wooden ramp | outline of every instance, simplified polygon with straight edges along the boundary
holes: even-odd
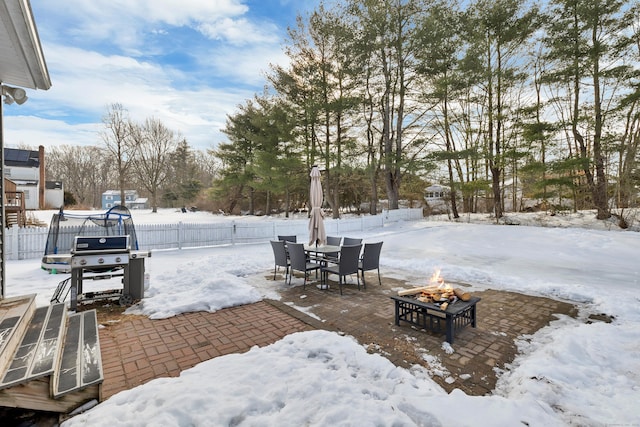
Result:
[[[53,412],[66,413],[88,401],[100,398],[101,386],[103,374],[99,343],[96,311],[92,310],[68,315],[65,304],[61,303],[35,308],[35,294],[0,300],[0,406]]]

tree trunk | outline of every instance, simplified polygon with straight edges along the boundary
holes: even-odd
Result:
[[[267,190],[266,193],[265,213],[265,215],[269,216],[271,213],[271,192]]]
[[[255,208],[254,203],[255,191],[253,187],[249,187],[249,215],[255,215]]]
[[[459,218],[456,199],[456,193],[454,181],[453,165],[452,162],[451,155],[447,155],[447,159],[448,175],[449,179],[450,195],[449,193],[450,198],[452,213],[454,220]],[[444,126],[447,153],[451,154],[453,152],[451,139],[451,135],[449,127],[448,110],[448,94],[445,94],[443,106]]]
[[[377,202],[378,198],[377,179],[376,180],[377,174],[374,166],[372,163],[371,167],[372,171],[370,175],[370,186],[371,190],[369,211],[370,215],[377,215]]]
[[[290,193],[288,187],[285,191],[285,217],[288,218],[289,218],[290,205]]]
[[[600,73],[599,60],[596,58],[593,62],[594,69],[593,72],[595,119],[593,145],[596,174],[596,180],[593,195],[594,203],[597,209],[597,219],[606,219],[610,217],[610,214],[608,206],[607,183],[605,172],[604,160],[601,143],[603,122],[602,113],[602,102],[600,88]],[[598,35],[599,27],[595,26],[592,29],[592,42],[595,47],[598,43]]]
[[[151,192],[152,206],[152,213],[157,213],[158,209],[157,194],[158,193],[157,190],[153,190],[155,191]]]

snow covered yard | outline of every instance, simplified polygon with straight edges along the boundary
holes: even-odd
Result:
[[[458,390],[447,394],[421,368],[401,369],[379,355],[370,355],[352,338],[321,331],[294,334],[270,346],[210,360],[182,373],[179,378],[158,379],[120,394],[65,423],[69,425],[275,425],[473,425],[575,425],[640,424],[640,313],[638,305],[640,233],[593,222],[593,216],[585,213],[557,227],[541,227],[539,214],[516,215],[520,226],[493,225],[487,216],[479,218],[480,223],[429,220],[396,224],[359,235],[367,241],[384,241],[381,263],[386,275],[418,283],[438,267],[446,279],[474,284],[472,290],[495,289],[573,301],[583,307],[578,319],[563,318],[533,335],[518,339],[520,355],[501,377],[492,395],[471,397]],[[274,265],[269,243],[259,244],[181,251],[159,251],[147,262],[152,284],[141,306],[130,311],[156,318],[194,310],[214,310],[267,297],[279,299],[278,287],[263,277]],[[36,292],[46,304],[60,276],[45,274],[34,261],[11,261],[7,267],[8,295]],[[586,323],[584,318],[597,312],[613,315],[613,323]],[[159,213],[169,220],[179,213]]]

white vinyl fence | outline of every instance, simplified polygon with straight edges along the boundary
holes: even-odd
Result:
[[[308,220],[304,219],[250,220],[252,221],[234,220],[212,223],[182,223],[150,225],[146,224],[136,224],[135,229],[140,250],[177,249],[264,242],[275,238],[279,235],[298,235],[298,241],[303,242],[308,238]],[[383,227],[387,223],[419,220],[423,218],[422,208],[413,209],[385,210],[379,215],[340,219],[335,220],[326,218],[324,223],[327,235],[343,236],[348,233],[354,233]],[[5,259],[10,260],[35,259],[43,256],[48,234],[48,227],[22,228],[14,227],[4,229],[5,249]],[[66,247],[77,233],[77,227],[69,227],[61,226],[59,241],[64,241]],[[69,250],[61,247],[60,252],[64,253]]]

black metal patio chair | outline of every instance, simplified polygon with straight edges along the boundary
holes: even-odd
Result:
[[[363,286],[366,288],[365,276],[364,275],[365,271],[377,270],[379,282],[379,285],[381,285],[380,271],[379,266],[379,260],[382,246],[383,242],[377,242],[375,243],[365,243],[362,256],[358,264],[358,269],[360,273],[361,271]]]
[[[321,270],[323,275],[323,283],[327,285],[328,274],[335,274],[339,276],[339,283],[340,293],[342,296],[342,286],[343,282],[346,283],[346,276],[356,274],[357,278],[358,290],[360,290],[360,284],[358,270],[358,265],[360,253],[362,245],[344,245],[341,247],[339,259],[336,264],[328,266],[323,266]]]
[[[309,271],[316,271],[321,268],[321,264],[309,261],[307,257],[302,243],[288,243],[287,246],[290,262],[290,267],[291,271],[289,277],[289,285],[291,281],[294,271],[298,271],[303,272],[304,276],[303,289],[306,289],[306,284]]]
[[[296,243],[297,241],[297,236],[295,235],[278,235],[278,240],[284,241],[287,242],[291,242]]]
[[[327,245],[332,246],[340,246],[342,241],[342,237],[332,236],[327,236]],[[325,261],[330,262],[337,262],[337,261],[339,257],[339,252],[329,252],[324,254],[324,257]]]
[[[362,244],[362,240],[364,239],[358,238],[354,238],[344,237],[343,240],[343,245],[349,246]]]
[[[270,241],[273,251],[275,264],[274,265],[274,279],[275,281],[277,271],[279,267],[285,267],[285,283],[289,272],[290,264],[289,260],[285,246],[285,241],[281,240],[276,241]]]

